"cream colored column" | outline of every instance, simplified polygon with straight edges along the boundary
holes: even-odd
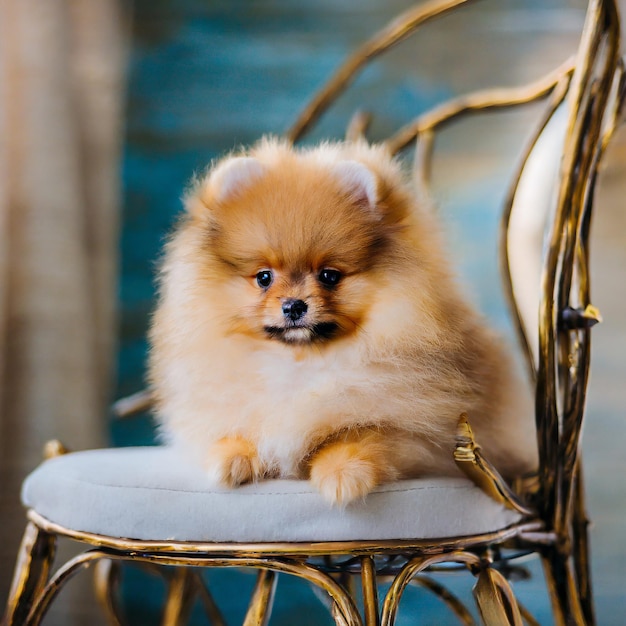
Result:
[[[43,442],[56,436],[76,450],[104,443],[114,341],[116,255],[119,217],[119,169],[126,32],[119,0],[0,0],[0,602],[3,606],[24,520],[19,501],[19,486],[25,474],[40,461]]]

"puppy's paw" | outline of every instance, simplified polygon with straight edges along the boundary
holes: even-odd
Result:
[[[245,439],[237,437],[226,437],[216,442],[209,450],[205,465],[210,479],[213,484],[222,486],[233,487],[259,479],[262,474],[262,468],[254,445]]]
[[[370,455],[367,450],[358,443],[336,443],[323,448],[312,460],[310,466],[310,481],[320,492],[324,498],[332,504],[343,506],[355,500],[363,498],[382,482],[380,472],[377,468],[377,459]]]

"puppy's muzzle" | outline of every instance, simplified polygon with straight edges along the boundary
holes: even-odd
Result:
[[[308,311],[308,305],[303,300],[297,299],[289,298],[282,301],[282,312],[285,319],[290,322],[295,322],[302,319]]]

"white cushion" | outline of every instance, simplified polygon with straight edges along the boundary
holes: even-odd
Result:
[[[307,481],[272,480],[228,490],[210,488],[202,471],[190,466],[166,446],[93,450],[68,454],[44,462],[23,483],[22,502],[51,521],[73,530],[140,540],[172,540],[202,542],[308,542],[342,540],[412,539],[453,537],[495,531],[519,520],[519,515],[497,504],[465,478],[434,478],[399,481],[378,488],[364,500],[342,508],[330,507]]]

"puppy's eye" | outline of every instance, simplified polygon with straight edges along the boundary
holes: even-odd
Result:
[[[272,284],[273,280],[273,273],[269,270],[262,270],[256,274],[256,281],[259,286],[263,288],[268,288]]]
[[[321,270],[319,274],[318,279],[324,286],[329,287],[333,287],[338,284],[341,278],[341,273],[337,270],[336,270],[326,268]]]

